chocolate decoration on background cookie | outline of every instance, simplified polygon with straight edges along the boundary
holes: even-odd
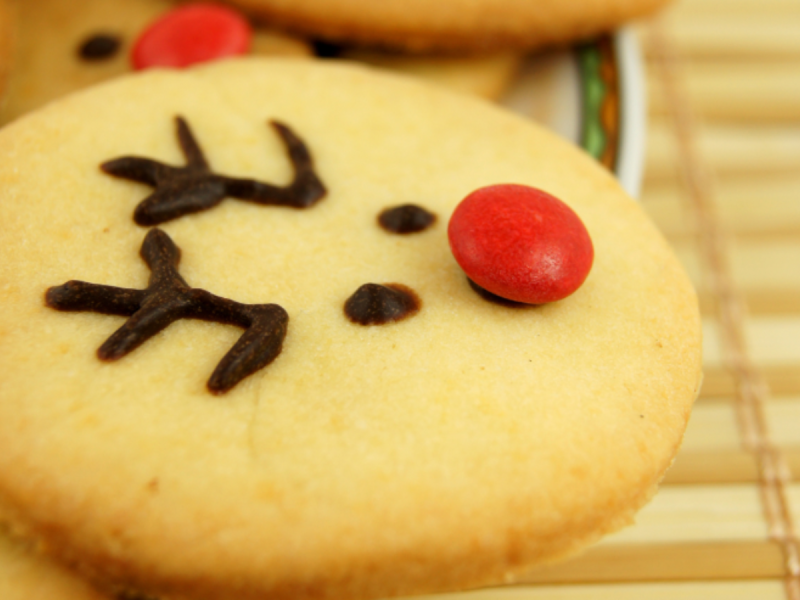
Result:
[[[327,59],[340,57],[343,53],[344,49],[342,45],[323,40],[318,39],[311,42],[314,54],[319,58]]]
[[[187,163],[184,167],[171,166],[148,158],[129,156],[113,159],[102,164],[101,169],[109,175],[142,183],[155,187],[155,191],[138,205],[134,212],[134,219],[137,224],[144,226],[156,225],[186,215],[209,209],[217,205],[227,196],[264,205],[286,206],[300,209],[312,206],[326,194],[326,189],[314,170],[312,158],[304,142],[287,126],[277,121],[269,121],[285,145],[294,171],[294,178],[288,186],[281,187],[248,179],[233,178],[212,173],[203,153],[188,124],[182,117],[176,117],[177,136]]]
[[[85,39],[78,48],[78,54],[81,59],[88,61],[95,61],[102,60],[113,57],[118,51],[121,45],[121,41],[118,35],[107,33],[97,33]]]
[[[436,220],[436,215],[417,205],[413,204],[407,204],[386,209],[379,214],[378,221],[382,228],[391,233],[403,234],[420,232],[428,228],[434,224]]]
[[[148,286],[145,290],[131,289],[74,281],[46,290],[45,301],[49,307],[63,311],[86,311],[130,317],[98,350],[100,360],[110,361],[122,358],[175,321],[186,318],[210,321],[238,326],[246,330],[219,363],[206,386],[212,393],[220,394],[228,391],[244,378],[269,364],[280,354],[288,325],[288,315],[283,308],[275,304],[243,304],[216,296],[204,290],[190,287],[178,272],[181,251],[168,235],[159,229],[151,229],[145,237],[140,254],[152,272]]]
[[[401,284],[391,283],[383,285],[371,283],[367,283],[359,287],[357,291],[345,302],[344,310],[345,314],[352,322],[363,325],[380,325],[405,319],[417,313],[421,306],[421,301],[413,290]]]
[[[117,592],[114,596],[115,600],[160,600],[154,596],[144,594],[139,592],[126,590],[126,591]]]

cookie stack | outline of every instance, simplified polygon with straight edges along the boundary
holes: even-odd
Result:
[[[513,581],[532,568],[573,555],[604,534],[626,525],[653,493],[677,451],[700,380],[699,316],[694,292],[667,243],[609,173],[578,149],[536,125],[475,99],[350,63],[252,57],[226,60],[182,70],[154,69],[127,75],[55,102],[0,128],[0,366],[0,596],[76,600],[107,598],[256,599],[375,598],[461,589]],[[595,258],[585,282],[564,299],[538,305],[504,301],[473,285],[449,249],[448,220],[464,197],[497,183],[545,190],[577,215],[590,236]]]

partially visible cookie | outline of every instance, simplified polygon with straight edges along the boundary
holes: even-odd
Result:
[[[173,0],[81,0],[25,0],[18,3],[18,47],[10,71],[9,87],[6,102],[0,108],[0,124],[8,122],[23,114],[70,92],[131,71],[130,50],[135,40],[150,23],[179,4]],[[254,30],[252,54],[311,56],[310,44],[299,39],[260,27]],[[2,86],[3,53],[9,37],[0,35],[0,91]],[[0,13],[0,28],[6,25]]]
[[[350,49],[342,52],[341,57],[418,78],[459,92],[472,94],[492,100],[499,99],[514,79],[524,59],[524,55],[519,52],[500,52],[483,55],[454,56],[448,55],[419,55],[382,52],[374,50]]]
[[[13,60],[14,47],[17,35],[16,20],[16,15],[10,0],[0,0],[0,109],[1,111],[6,99],[9,74]]]
[[[0,0],[0,125],[68,93],[130,71],[131,63],[129,55],[132,44],[149,24],[180,4],[174,0],[84,0],[77,5],[70,0],[27,0],[18,4],[18,31],[12,30],[8,0]],[[520,53],[505,52],[484,56],[456,57],[432,56],[412,56],[360,50],[345,50],[341,57],[364,62],[491,99],[498,98],[512,79],[522,58]],[[250,53],[256,55],[282,55],[312,57],[312,45],[304,39],[280,33],[264,25],[257,25],[254,29]],[[11,58],[12,42],[19,32],[19,46],[15,60]]]
[[[531,567],[563,558],[623,525],[651,497],[678,448],[700,380],[700,326],[695,292],[665,240],[609,173],[583,152],[533,124],[482,102],[363,67],[308,61],[238,59],[187,70],[142,72],[75,94],[0,130],[0,286],[4,297],[0,333],[0,517],[61,560],[106,584],[168,598],[261,599],[379,598],[511,581]],[[510,182],[542,188],[575,210],[592,237],[595,261],[587,280],[571,297],[543,306],[508,306],[475,291],[454,259],[447,242],[447,220],[463,197],[481,186]],[[383,216],[409,204],[416,205],[398,226]]]
[[[649,14],[669,0],[537,0],[441,0],[437,2],[426,0],[386,0],[379,2],[356,0],[230,0],[235,4],[270,22],[301,34],[341,42],[353,42],[418,51],[440,50],[461,51],[478,51],[510,49],[532,49],[567,43],[610,30],[629,20]]]

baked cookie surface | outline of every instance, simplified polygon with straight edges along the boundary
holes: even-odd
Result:
[[[699,317],[694,292],[663,238],[605,170],[570,145],[530,123],[484,104],[354,66],[254,59],[229,61],[181,72],[155,71],[127,77],[67,98],[0,131],[0,280],[5,302],[0,318],[0,512],[17,533],[40,541],[53,555],[121,588],[180,598],[370,598],[460,588],[510,580],[524,569],[568,555],[627,522],[652,493],[677,450],[700,379]],[[536,307],[512,308],[486,301],[471,289],[448,249],[445,224],[459,200],[478,187],[508,181],[546,189],[572,207],[586,224],[595,246],[595,264],[583,287],[564,301]],[[179,319],[116,362],[102,362],[95,351],[125,322],[124,316],[54,310],[44,302],[46,290],[72,280],[136,290],[146,289],[151,272],[139,253],[146,238],[167,235],[182,252],[178,271],[189,285],[243,304],[279,304],[290,316],[281,354],[221,396],[209,393],[205,381],[242,333],[240,327]],[[174,117],[181,115],[214,174],[284,186],[293,176],[285,145],[268,119],[283,122],[304,141],[328,193],[306,208],[271,206],[229,197],[210,209],[149,226],[136,225],[133,213],[154,187],[110,176],[98,166],[127,155],[178,167],[186,163]],[[422,305],[416,314],[398,322],[374,326],[356,325],[343,314],[345,301],[364,283],[399,283],[415,291]],[[420,233],[398,236],[377,225],[383,209],[412,202],[438,215],[433,225]]]
[[[561,0],[453,0],[445,2],[429,2],[425,0],[389,0],[367,3],[357,0],[234,0],[230,2],[262,17],[269,22],[306,35],[317,36],[337,41],[351,41],[418,51],[441,50],[533,49],[579,40],[614,28],[629,20],[649,14],[666,4],[667,0],[586,0],[565,2]]]

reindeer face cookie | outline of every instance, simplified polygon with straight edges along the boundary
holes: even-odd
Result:
[[[229,7],[207,2],[179,2],[175,0],[82,0],[78,6],[71,0],[37,0],[16,3],[12,12],[7,0],[0,1],[0,126],[67,94],[145,66],[153,59],[197,61],[197,53],[215,56],[237,52],[311,59],[315,53],[311,41],[272,29],[267,23],[251,22],[249,16]],[[410,75],[461,91],[492,99],[499,98],[513,79],[522,62],[522,53],[508,51],[482,56],[409,56],[336,47],[335,54],[339,57]],[[217,43],[191,43],[211,36]],[[318,50],[322,56],[335,50],[327,46],[327,51]],[[189,39],[189,49],[177,38]],[[186,33],[187,22],[195,32]],[[205,13],[205,18],[197,18],[197,11]]]
[[[0,131],[0,285],[5,299],[0,324],[0,515],[16,531],[109,587],[180,598],[375,598],[505,582],[533,566],[573,554],[603,534],[623,526],[652,493],[677,450],[700,378],[699,318],[694,293],[664,240],[613,179],[589,158],[548,132],[482,103],[356,67],[252,59],[228,61],[183,72],[152,72],[131,76],[70,97]],[[447,245],[447,224],[457,204],[473,190],[499,182],[535,186],[559,198],[581,218],[591,236],[596,259],[582,287],[565,299],[539,306],[508,306],[487,300],[471,286]]]
[[[5,71],[9,71],[8,93],[4,105],[0,107],[0,125],[69,93],[132,71],[131,51],[147,28],[181,5],[174,0],[82,0],[78,3],[68,0],[26,0],[15,4],[14,18],[3,18],[5,2],[0,2],[0,30],[7,29],[0,38],[0,81]],[[256,27],[250,43],[250,52],[262,55],[311,56],[311,46],[303,40],[263,27]],[[13,56],[5,57],[4,51],[14,33],[16,47]],[[0,82],[0,94],[4,88]]]

